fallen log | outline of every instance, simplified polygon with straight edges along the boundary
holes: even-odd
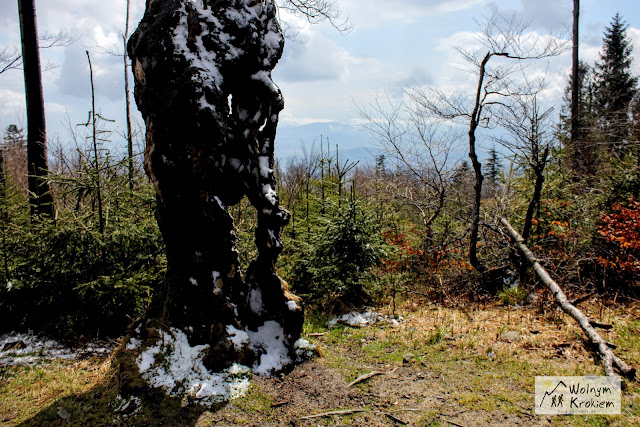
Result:
[[[500,218],[501,222],[506,228],[517,247],[532,267],[540,280],[551,292],[560,308],[566,313],[574,318],[590,341],[596,348],[601,358],[601,362],[606,375],[609,376],[615,375],[614,367],[624,376],[631,379],[635,379],[636,369],[628,365],[614,354],[611,349],[608,342],[599,335],[588,318],[577,308],[569,302],[566,296],[560,287],[550,276],[547,272],[541,265],[531,250],[526,246],[522,237],[509,223],[505,218]]]

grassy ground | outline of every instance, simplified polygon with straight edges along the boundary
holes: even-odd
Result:
[[[405,318],[399,325],[382,324],[361,328],[342,326],[327,330],[325,317],[310,315],[305,325],[305,334],[321,348],[322,356],[295,368],[290,374],[274,378],[255,378],[249,394],[213,411],[190,406],[181,408],[180,402],[163,407],[159,416],[146,407],[134,414],[118,400],[114,374],[108,359],[50,363],[32,367],[0,367],[0,425],[327,425],[416,425],[420,426],[531,425],[640,425],[640,383],[624,381],[622,414],[618,416],[540,416],[533,413],[533,389],[536,375],[578,375],[603,373],[599,363],[587,349],[581,332],[573,320],[555,309],[538,306],[511,308],[498,305],[447,308],[417,301],[407,301],[399,311]],[[593,319],[614,325],[613,329],[601,334],[617,345],[616,354],[635,367],[640,365],[640,304],[610,308],[593,300],[583,308]],[[350,387],[346,384],[371,370],[383,373]],[[332,411],[344,412],[308,419],[302,418]]]

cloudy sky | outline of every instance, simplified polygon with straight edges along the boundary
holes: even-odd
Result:
[[[465,65],[456,49],[473,47],[474,18],[480,20],[496,11],[506,15],[516,14],[530,22],[530,29],[541,34],[555,33],[569,37],[573,2],[569,0],[495,0],[335,0],[353,25],[353,31],[342,35],[327,23],[301,28],[295,40],[287,42],[284,55],[274,72],[274,78],[284,93],[286,106],[281,116],[281,126],[291,126],[321,122],[337,122],[356,125],[360,121],[356,106],[368,106],[380,92],[401,99],[404,88],[414,85],[428,85],[447,90],[474,89],[474,77],[464,70]],[[118,133],[124,129],[124,100],[122,59],[104,51],[122,51],[120,35],[124,29],[126,0],[113,0],[102,2],[83,0],[36,0],[39,31],[53,33],[66,28],[78,41],[68,47],[42,50],[43,62],[57,66],[43,75],[49,137],[64,142],[70,139],[65,123],[77,124],[86,121],[91,105],[89,76],[86,51],[91,53],[94,70],[97,108],[104,116],[117,121],[106,126],[115,132],[110,138],[115,147],[124,143]],[[634,45],[634,57],[640,58],[640,6],[638,0],[583,0],[581,7],[581,59],[591,63],[598,58],[603,32],[617,11],[629,25],[629,35]],[[24,85],[21,71],[13,70],[0,74],[0,126],[3,130],[11,123],[24,123]],[[571,52],[536,65],[547,72],[549,83],[545,99],[559,105],[571,62]],[[19,47],[17,0],[0,0],[0,52],[4,48]],[[133,30],[142,15],[145,0],[131,0],[131,26]],[[640,76],[640,59],[632,67]],[[135,110],[135,119],[141,124],[140,114]]]

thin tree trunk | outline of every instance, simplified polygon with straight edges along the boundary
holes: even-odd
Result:
[[[0,219],[2,222],[1,226],[2,230],[2,247],[3,257],[4,279],[4,284],[8,284],[10,280],[8,260],[8,254],[6,240],[6,234],[9,216],[7,211],[8,205],[6,198],[7,197],[5,173],[3,152],[0,148]]]
[[[129,83],[128,66],[127,44],[127,40],[129,33],[129,24],[130,0],[127,0],[127,4],[125,30],[123,37],[124,50],[123,51],[124,71],[125,93],[126,113],[127,135],[128,159],[129,189],[133,191],[134,181],[134,170],[133,151],[132,128],[131,124],[130,103]]]
[[[476,150],[476,138],[475,133],[478,126],[482,110],[481,99],[486,66],[491,57],[491,53],[487,53],[480,64],[479,77],[475,101],[474,109],[472,113],[468,135],[469,137],[469,154],[475,174],[474,193],[475,193],[474,204],[472,210],[472,222],[470,231],[469,254],[469,260],[471,265],[479,272],[484,272],[485,268],[479,261],[477,257],[477,245],[479,230],[480,209],[482,190],[482,185],[484,178],[482,174],[482,166],[477,157]]]
[[[320,181],[321,187],[321,214],[324,214],[325,190],[324,173],[324,160],[325,162],[323,151],[323,137],[321,134],[321,183]]]
[[[560,287],[550,276],[540,264],[535,256],[524,243],[524,239],[513,228],[505,218],[501,218],[501,222],[505,227],[519,250],[526,259],[532,266],[541,282],[550,290],[560,308],[566,313],[575,319],[583,331],[590,341],[595,347],[601,358],[601,362],[606,375],[610,376],[615,375],[614,366],[622,374],[629,378],[635,378],[636,369],[628,365],[616,356],[615,356],[606,340],[603,339],[594,328],[589,320],[580,310],[570,303]]]
[[[525,245],[527,242],[530,234],[534,212],[540,203],[542,189],[544,182],[544,170],[549,152],[549,147],[546,147],[543,156],[542,162],[534,168],[536,179],[534,186],[534,192],[527,209],[522,235]]]
[[[38,39],[36,15],[34,0],[18,0],[21,33],[27,116],[27,144],[28,182],[31,217],[54,217],[53,200],[47,179],[48,173],[48,160],[46,140],[46,130],[45,113]]]
[[[576,144],[578,144],[579,136],[579,120],[580,110],[579,106],[580,92],[579,49],[579,8],[580,10],[579,0],[573,0],[573,38],[572,61],[572,76],[571,89],[572,93],[571,100],[571,143],[572,149],[576,154]]]
[[[101,188],[100,175],[99,158],[97,145],[96,126],[95,96],[92,65],[89,53],[90,52],[86,51],[89,65],[91,86],[92,112],[91,110],[92,122],[92,138],[94,151],[95,173],[95,179],[97,203],[99,226],[99,230],[101,234],[104,234],[104,225],[102,205]]]

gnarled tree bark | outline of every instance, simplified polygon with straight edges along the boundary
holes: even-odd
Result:
[[[271,72],[282,55],[284,40],[276,16],[276,8],[271,0],[206,0],[202,3],[185,0],[150,0],[141,22],[129,41],[128,48],[135,79],[135,98],[146,124],[145,169],[155,188],[158,204],[157,219],[166,244],[167,260],[167,277],[156,293],[145,323],[130,344],[140,370],[144,372],[140,342],[152,343],[159,331],[186,335],[190,346],[204,345],[202,360],[208,370],[219,372],[235,362],[259,368],[263,354],[269,349],[246,340],[247,333],[271,334],[270,339],[279,341],[281,364],[263,365],[259,373],[280,370],[296,358],[296,343],[301,333],[303,314],[299,299],[288,292],[286,283],[277,275],[274,265],[282,249],[281,228],[289,221],[289,214],[279,206],[273,170],[274,142],[279,113],[285,107],[281,92],[271,79]],[[227,207],[237,203],[246,195],[257,211],[258,221],[255,238],[259,256],[251,263],[245,280],[240,270],[234,225]]]

